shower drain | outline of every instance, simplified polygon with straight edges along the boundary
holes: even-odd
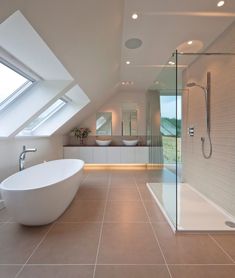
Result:
[[[225,221],[225,224],[230,227],[233,228],[235,228],[235,223],[231,221]]]

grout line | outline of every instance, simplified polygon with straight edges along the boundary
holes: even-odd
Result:
[[[32,252],[29,257],[26,261],[22,266],[15,276],[15,278],[17,278],[20,274],[24,268],[27,263],[31,258],[36,251],[44,240],[48,234],[52,229],[55,225],[56,223],[54,222],[42,238],[36,246]]]
[[[164,260],[166,268],[167,268],[170,278],[173,278],[168,265],[163,251],[160,244],[159,240],[156,234],[148,212],[144,202],[142,198],[141,192],[140,191],[137,185],[136,177],[135,179],[134,177],[136,185],[138,191],[143,205],[146,212],[147,216],[149,220],[149,223],[151,227],[153,234],[153,235],[156,240],[158,246],[160,250],[162,256]]]
[[[234,266],[234,264],[233,263],[221,264],[196,264],[190,263],[192,264],[178,263],[171,263],[167,266]],[[119,264],[111,263],[113,264],[97,263],[98,266],[138,266],[164,266],[166,265],[165,263],[159,264],[124,264],[126,263]],[[84,264],[86,263],[80,264],[40,264],[30,263],[26,265],[29,266],[94,266],[94,264]],[[2,266],[24,266],[21,264],[0,264],[0,268]]]
[[[235,263],[235,260],[230,256],[226,250],[224,250],[224,249],[214,237],[213,239],[213,235],[212,237],[209,233],[208,235],[215,243],[223,252],[226,256],[227,255],[228,258],[234,263]]]
[[[106,210],[108,202],[110,187],[111,181],[111,177],[112,173],[113,172],[109,173],[108,182],[108,189],[106,193],[106,199],[104,208],[103,213],[102,221],[101,225],[99,238],[98,242],[97,251],[96,255],[94,268],[93,272],[93,276],[91,277],[95,278],[96,269],[97,265],[98,258],[101,242],[101,241],[103,230],[105,215]]]

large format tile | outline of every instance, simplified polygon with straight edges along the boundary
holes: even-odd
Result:
[[[140,201],[109,201],[106,208],[104,221],[107,222],[120,222],[124,223],[137,222],[148,222],[148,218],[146,213],[144,207]]]
[[[109,277],[116,278],[170,278],[170,276],[166,267],[166,266],[162,265],[152,266],[137,266],[139,265],[133,266],[126,266],[122,265],[118,266],[111,265],[107,266],[100,266],[98,265],[96,269],[95,278],[111,278]]]
[[[147,201],[154,201],[154,199],[152,195],[146,185],[144,186],[138,186],[138,189],[140,193],[142,200]]]
[[[235,235],[234,233],[232,234],[213,234],[211,235],[219,244],[232,258],[235,262]]]
[[[221,266],[216,265],[194,266],[190,265],[186,266],[186,265],[182,266],[176,265],[174,266],[169,266],[173,278],[224,278],[230,278],[235,277],[235,265],[233,266],[227,266],[229,265]]]
[[[58,221],[61,222],[98,222],[102,221],[103,217],[104,209],[105,205],[105,201],[97,200],[90,201],[86,201],[82,200],[83,201],[78,201],[74,200],[73,202],[65,212],[59,219]]]
[[[61,224],[57,223],[50,231],[45,239],[30,259],[29,264],[93,264],[95,261],[100,231],[100,224],[90,223],[69,223]]]
[[[9,221],[11,217],[9,215],[6,208],[2,209],[0,211],[0,222],[5,222]]]
[[[166,219],[158,206],[155,202],[149,201],[144,201],[144,204],[146,208],[148,214],[151,222],[166,222]]]
[[[93,185],[87,184],[85,185],[81,185],[76,195],[75,199],[88,200],[104,200],[108,197],[107,196],[108,187],[103,185]]]
[[[93,277],[93,273],[94,267],[92,266],[80,266],[52,265],[43,266],[43,265],[38,266],[36,265],[26,265],[23,269],[19,276],[16,278],[70,278],[91,278]]]
[[[104,223],[102,237],[100,245],[98,260],[98,264],[158,264],[164,263],[160,250],[158,246],[155,238],[152,231],[150,224],[142,223],[130,223],[132,224],[122,223],[114,224]]]
[[[7,223],[0,226],[0,264],[21,264],[25,263],[29,256],[30,256],[34,249],[43,237],[48,230],[50,226],[34,227],[30,227],[22,226],[16,223]]]
[[[228,264],[233,263],[207,234],[174,234],[171,230],[168,224],[163,222],[159,222],[157,223],[153,223],[155,230],[165,257],[168,264]]]
[[[108,199],[110,200],[117,201],[140,201],[140,195],[136,187],[111,187],[109,193]]]
[[[7,265],[3,266],[5,265],[0,265],[0,277],[3,278],[15,278],[16,275],[19,270],[20,270],[21,266],[19,265]]]

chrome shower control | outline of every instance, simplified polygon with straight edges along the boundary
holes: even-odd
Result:
[[[194,127],[189,127],[188,129],[188,133],[190,137],[193,137],[194,135]]]

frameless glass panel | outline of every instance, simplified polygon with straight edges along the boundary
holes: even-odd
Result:
[[[52,116],[66,105],[66,103],[64,100],[60,99],[59,99],[47,109],[34,120],[22,131],[28,133],[33,131],[36,129],[43,123]]]
[[[112,113],[110,112],[98,112],[96,115],[96,135],[99,135],[108,136],[112,135]]]
[[[0,62],[0,81],[1,79],[0,86],[0,107],[5,101],[9,100],[14,97],[15,99],[17,93],[20,91],[21,94],[28,86],[32,84],[32,81],[28,79],[9,67]]]
[[[154,171],[151,175],[151,180],[148,184],[149,189],[154,196],[156,201],[167,217],[171,226],[177,229],[177,155],[177,137],[180,131],[180,125],[181,121],[177,119],[177,115],[178,101],[180,101],[180,97],[177,97],[176,83],[177,79],[176,64],[177,64],[176,55],[173,55],[162,69],[160,73],[157,76],[154,85],[150,87],[147,96],[147,140],[150,147],[150,160],[153,167]]]

